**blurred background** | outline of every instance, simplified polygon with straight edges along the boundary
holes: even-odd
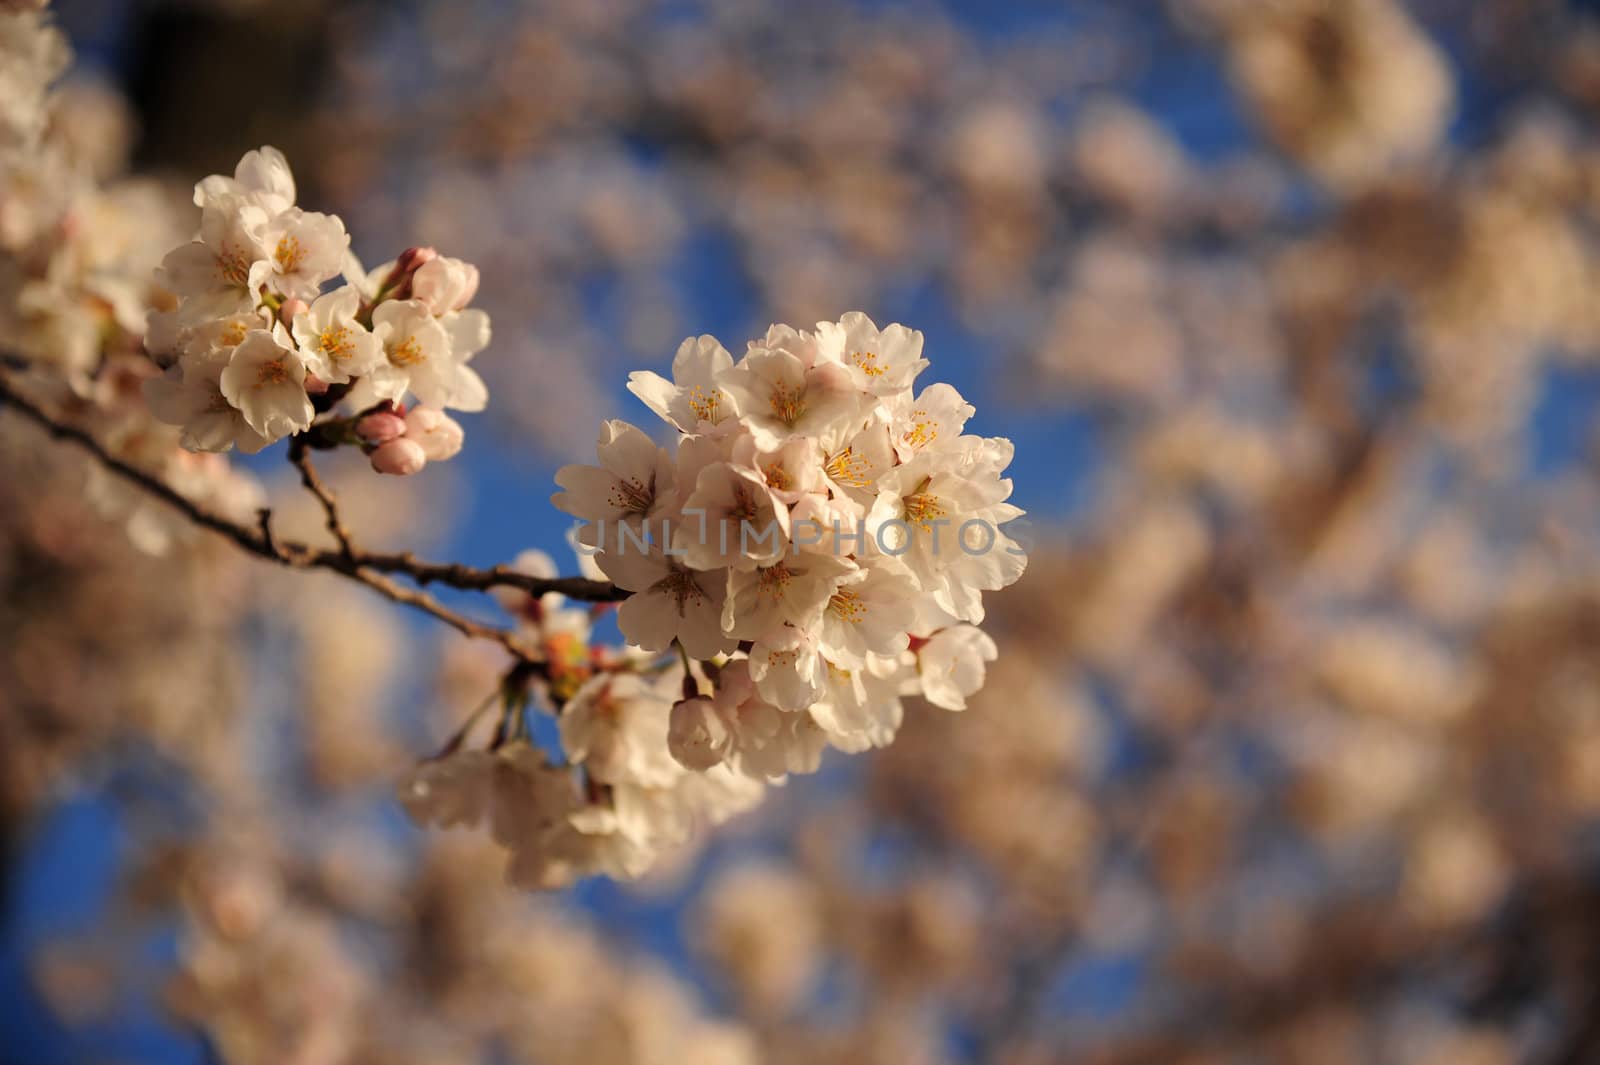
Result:
[[[365,3],[60,0],[54,7],[78,54],[53,121],[106,176],[121,171],[179,236],[194,225],[188,186],[264,142],[288,153],[307,208],[339,212],[369,266],[420,243],[480,265],[496,341],[476,362],[493,396],[460,458],[403,481],[331,469],[360,539],[488,565],[535,546],[564,559],[564,521],[547,503],[556,466],[590,454],[601,417],[653,420],[621,387],[631,369],[664,370],[683,336],[711,331],[735,351],[774,320],[804,325],[854,309],[924,330],[931,369],[978,406],[971,431],[1015,440],[1015,501],[1030,511],[1031,567],[1019,585],[989,598],[1000,658],[965,714],[916,704],[888,750],[828,762],[646,880],[530,896],[503,885],[500,852],[480,833],[417,833],[393,800],[395,781],[445,740],[495,681],[495,655],[332,578],[272,570],[210,540],[152,559],[84,500],[84,459],[0,415],[0,1064],[303,1065],[714,1063],[1209,1065],[1592,1065],[1600,1061],[1600,300],[1600,5],[1574,0],[820,0],[375,0]],[[254,462],[288,528],[314,539],[321,523],[275,451]]]

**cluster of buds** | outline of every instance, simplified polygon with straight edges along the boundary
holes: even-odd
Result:
[[[460,425],[438,408],[416,405],[409,410],[390,401],[385,402],[355,421],[354,431],[376,472],[404,476],[418,472],[430,461],[444,461],[459,453],[465,436]]]
[[[317,427],[312,442],[324,446],[358,441],[381,472],[405,474],[459,451],[461,430],[441,409],[482,410],[488,391],[468,363],[491,339],[488,315],[468,307],[479,285],[477,268],[424,247],[409,249],[395,260],[366,273],[349,250],[349,237],[340,218],[295,207],[295,183],[283,154],[268,146],[246,154],[231,177],[212,175],[195,186],[195,204],[202,209],[199,237],[167,254],[159,275],[174,305],[151,315],[145,346],[166,371],[146,389],[151,408],[159,419],[182,428],[182,445],[194,450],[255,452],[279,439]],[[418,403],[407,413],[401,405],[409,394]]]

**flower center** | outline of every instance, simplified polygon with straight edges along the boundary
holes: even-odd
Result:
[[[885,374],[885,368],[879,364],[879,355],[874,352],[855,352],[849,358],[867,377],[877,377]]]
[[[762,471],[766,482],[769,486],[780,491],[790,491],[794,485],[794,480],[781,463],[775,462],[762,467]]]
[[[787,586],[795,575],[784,562],[759,570],[758,598],[782,599],[786,595]]]
[[[391,346],[388,351],[388,356],[390,363],[401,368],[424,362],[427,357],[421,350],[421,346],[414,335],[405,337],[403,341]]]
[[[248,284],[250,268],[253,260],[234,247],[226,244],[217,256],[217,264],[222,278],[230,286],[243,287]]]
[[[666,595],[675,602],[680,618],[684,616],[689,605],[698,606],[707,601],[706,592],[696,583],[694,572],[674,564],[669,573],[650,588],[651,593],[659,592]]]
[[[904,520],[919,527],[924,531],[932,531],[933,521],[946,517],[947,513],[938,498],[927,491],[931,478],[924,478],[913,493],[903,498]]]
[[[288,381],[290,376],[286,361],[280,358],[261,364],[258,369],[255,387],[259,388],[270,385],[279,385]]]
[[[867,487],[870,482],[869,472],[871,464],[866,457],[855,453],[852,447],[847,447],[826,461],[825,471],[832,480],[839,484],[851,487],[862,488]]]
[[[608,500],[611,506],[628,513],[647,514],[654,503],[654,474],[648,484],[635,479],[617,478]]]
[[[281,272],[286,273],[291,273],[298,269],[304,258],[304,248],[294,235],[286,235],[281,237],[274,251],[274,258]]]
[[[727,512],[729,519],[742,522],[752,522],[758,515],[758,505],[749,488],[743,485],[736,485],[733,491],[733,499]]]
[[[350,330],[344,326],[331,326],[321,332],[318,341],[319,349],[337,364],[351,357],[353,353],[353,345],[349,338]]]
[[[849,589],[841,589],[830,598],[827,607],[829,613],[839,620],[853,624],[859,624],[864,618],[867,611],[866,606],[858,593]]]
[[[688,404],[697,419],[715,424],[721,420],[721,413],[722,394],[720,390],[714,389],[708,391],[701,386],[696,385],[688,392]]]
[[[803,384],[797,387],[781,382],[774,384],[770,394],[770,406],[774,416],[786,426],[793,427],[806,412],[805,389]]]
[[[911,426],[902,434],[902,439],[915,449],[920,450],[933,443],[939,437],[939,425],[937,420],[930,417],[926,409],[918,409],[911,412]]]

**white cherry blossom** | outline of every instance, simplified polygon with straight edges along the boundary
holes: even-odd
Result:
[[[974,412],[974,408],[964,400],[956,389],[944,383],[936,383],[928,386],[913,400],[907,395],[899,398],[893,407],[893,447],[903,462],[924,450],[954,446],[966,422]]]
[[[319,297],[293,319],[293,335],[308,369],[328,383],[342,383],[369,373],[383,363],[384,353],[380,341],[357,320],[361,302],[359,294],[352,286],[347,285]]]
[[[341,220],[335,216],[289,208],[271,218],[262,230],[263,244],[268,254],[269,269],[264,279],[273,290],[285,297],[311,300],[316,298],[323,283],[340,275],[349,246],[349,237]]]
[[[246,153],[237,165],[232,177],[213,175],[197,183],[194,192],[194,205],[204,208],[214,202],[229,198],[248,200],[273,215],[293,207],[296,199],[296,186],[290,167],[282,152],[270,145]]]
[[[663,651],[677,639],[690,656],[704,660],[732,650],[736,642],[723,633],[721,625],[722,605],[727,591],[727,570],[694,570],[656,546],[641,552],[625,539],[595,557],[605,575],[620,587],[635,592],[618,607],[618,623],[626,639],[645,650]]]
[[[145,382],[144,393],[152,414],[161,422],[182,427],[180,443],[191,451],[222,452],[236,447],[245,454],[254,454],[272,442],[272,438],[256,431],[222,391],[221,379],[228,362],[213,360],[172,367],[161,376]]]
[[[849,312],[836,323],[818,323],[817,344],[832,359],[843,364],[858,390],[876,396],[892,396],[910,387],[913,380],[929,363],[921,357],[924,339],[922,333],[898,324],[891,325],[880,331],[866,315],[860,312]]]
[[[694,569],[709,569],[725,566],[746,570],[784,556],[789,544],[789,510],[772,494],[760,472],[729,462],[714,462],[700,469],[681,508],[681,519],[673,529],[673,545]],[[686,471],[680,469],[679,474],[687,482]]]
[[[234,350],[219,378],[221,392],[242,414],[249,426],[261,435],[275,439],[309,427],[314,411],[304,388],[305,368],[298,354],[269,330],[252,330]]]
[[[573,464],[561,468],[554,479],[564,489],[550,497],[553,505],[586,523],[578,535],[585,545],[618,548],[622,525],[643,536],[648,521],[658,516],[671,501],[675,475],[671,453],[658,446],[637,427],[617,419],[603,423],[597,447],[600,466]]]
[[[671,382],[654,372],[636,371],[629,375],[628,388],[658,415],[686,434],[717,427],[734,417],[733,403],[718,382],[721,375],[733,367],[733,358],[713,336],[687,338],[680,346],[673,360]]]
[[[719,387],[731,397],[741,420],[763,449],[775,449],[794,436],[821,437],[858,417],[863,407],[862,396],[843,367],[834,363],[819,362],[809,366],[800,356],[781,348],[753,348],[739,364],[717,376]]]
[[[817,626],[826,609],[847,590],[840,585],[859,579],[865,573],[848,560],[824,553],[804,553],[783,555],[767,565],[744,571],[734,570],[730,576],[728,596],[723,609],[723,628],[731,635],[742,640],[755,640],[786,625],[804,628]],[[910,584],[906,582],[903,589],[910,591]]]
[[[199,239],[180,246],[167,254],[157,275],[161,282],[184,301],[181,314],[185,321],[192,323],[254,307],[258,291],[272,268],[268,258],[265,230],[269,215],[260,207],[236,196],[223,196],[209,201],[203,208]]]
[[[753,641],[748,654],[749,671],[762,698],[787,711],[804,711],[821,696],[826,680],[826,664],[819,651],[814,630],[805,626],[783,625],[766,630],[759,639]]]
[[[372,313],[373,333],[380,343],[385,361],[364,378],[363,383],[371,389],[373,399],[400,400],[409,391],[425,401],[441,406],[446,404],[424,396],[423,391],[431,393],[450,380],[452,362],[449,335],[419,300],[382,302]]]
[[[810,708],[809,714],[834,747],[848,754],[889,745],[903,720],[904,709],[900,696],[903,670],[895,658],[875,659],[854,669],[847,669],[829,661],[823,695]]]
[[[869,655],[893,656],[906,649],[916,616],[917,585],[909,571],[893,559],[880,556],[864,561],[832,591],[819,618],[818,629],[819,647],[828,660],[844,667],[858,668],[864,665]]]
[[[600,674],[588,680],[566,703],[560,721],[561,746],[571,761],[584,765],[593,778],[609,784],[631,783],[649,787],[669,787],[680,771],[667,746],[671,703],[649,687],[646,680],[634,673]]]
[[[988,663],[998,657],[998,649],[992,637],[973,625],[958,625],[936,633],[917,651],[918,671],[924,697],[936,706],[951,710],[965,710],[967,698],[982,687]]]
[[[432,314],[441,316],[460,311],[470,303],[479,288],[479,272],[476,267],[459,259],[440,255],[418,267],[412,278],[412,295],[427,307]]]

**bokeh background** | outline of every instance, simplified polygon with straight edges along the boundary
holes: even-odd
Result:
[[[535,546],[564,559],[563,518],[547,504],[556,466],[590,454],[600,418],[651,419],[621,387],[630,369],[663,369],[683,336],[710,331],[735,350],[774,320],[803,325],[853,309],[924,330],[931,369],[978,406],[971,431],[1015,440],[1015,501],[1030,512],[1031,568],[990,610],[1001,657],[965,714],[915,705],[891,749],[828,763],[645,880],[533,897],[504,886],[497,849],[479,834],[419,834],[400,814],[393,787],[494,686],[495,656],[328,577],[274,571],[206,540],[154,559],[84,501],[84,459],[0,415],[0,1062],[274,1065],[703,1062],[1494,1065],[1600,1063],[1600,440],[1600,5],[1558,0],[822,0],[373,0],[369,3],[60,1],[55,8],[79,55],[56,119],[107,176],[126,167],[181,234],[189,184],[264,142],[287,151],[307,207],[342,214],[369,266],[419,243],[479,264],[496,342],[476,361],[493,395],[461,458],[404,481],[331,470],[361,539],[488,565]],[[314,539],[320,522],[274,452],[254,461],[288,527]]]

